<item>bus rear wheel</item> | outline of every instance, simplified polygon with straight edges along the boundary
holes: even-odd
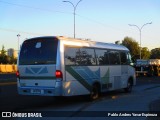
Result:
[[[132,92],[132,88],[133,84],[132,80],[130,79],[127,84],[127,87],[125,88],[124,89],[125,92],[128,93]]]
[[[90,100],[93,100],[91,101],[98,99],[100,95],[100,89],[98,85],[96,84],[94,84],[91,91],[90,96]]]

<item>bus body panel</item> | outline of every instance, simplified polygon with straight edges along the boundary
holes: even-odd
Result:
[[[102,86],[101,91],[109,91],[124,88],[127,86],[127,82],[129,78],[130,74],[128,73],[133,74],[134,68],[133,69],[130,65],[130,69],[132,70],[128,71],[128,66],[126,65],[125,67],[119,66],[69,66],[71,70],[71,68],[75,71],[70,72],[69,70],[66,70],[66,80],[68,83],[67,85],[69,89],[71,83],[73,82],[74,83],[75,81],[80,83],[83,85],[83,89],[85,88],[88,92],[85,93],[80,91],[82,88],[77,90],[77,87],[79,87],[79,85],[73,86],[73,89],[72,87],[70,88],[78,92],[74,92],[74,95],[88,94],[94,82],[99,82],[101,85]],[[130,72],[131,71],[133,72]]]
[[[63,96],[70,96],[81,95],[85,95],[90,93],[91,92],[87,90],[80,82],[76,80],[71,80],[73,79],[69,80],[68,78],[68,81],[64,82],[63,83]]]
[[[18,70],[19,69],[20,78],[19,80],[20,84],[25,84],[25,86],[29,86],[32,87],[37,86],[37,87],[41,86],[39,87],[43,86],[54,87],[55,85],[56,79],[55,74],[56,70],[56,66],[54,65],[40,65],[36,66],[32,65],[29,65],[25,66],[19,66]],[[46,80],[50,81],[49,83],[47,82],[43,82]],[[34,80],[35,82],[32,81]],[[30,83],[29,81],[30,79]]]
[[[19,94],[34,95],[42,95],[57,96],[62,95],[62,81],[58,79],[57,80],[55,75],[56,71],[56,65],[40,65],[36,66],[32,65],[29,65],[25,66],[19,66],[19,70],[20,78],[18,79],[19,87],[18,85],[19,90]]]

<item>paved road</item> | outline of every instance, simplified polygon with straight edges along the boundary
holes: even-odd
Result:
[[[16,80],[16,74],[14,73],[10,73],[6,74],[0,73],[0,82],[2,83],[3,82],[7,82],[9,81],[12,82],[10,81],[15,82]]]
[[[83,111],[146,111],[144,110],[149,111],[149,105],[154,101],[155,101],[160,98],[160,93],[159,95],[160,87],[160,77],[149,77],[151,78],[145,77],[141,77],[137,79],[137,84],[134,88],[133,92],[131,94],[127,94],[122,91],[118,91],[108,92],[102,95],[102,96],[99,100],[92,102],[87,102],[85,98],[83,97],[77,97],[61,98],[60,100],[56,100],[52,97],[32,96],[22,96],[17,94],[17,89],[16,84],[13,84],[13,81],[11,85],[7,84],[0,84],[0,111],[20,111],[29,110],[29,111],[33,110],[38,111],[36,110],[47,111],[78,111],[70,116],[74,116],[73,117]],[[16,81],[15,77],[13,80]]]

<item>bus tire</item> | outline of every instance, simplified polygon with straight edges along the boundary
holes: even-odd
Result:
[[[127,85],[126,89],[125,87],[124,90],[127,94],[128,93],[132,92],[133,83],[132,79],[129,79]]]
[[[92,101],[98,99],[100,95],[100,86],[98,84],[94,84],[92,87],[92,89],[90,93],[90,100]]]

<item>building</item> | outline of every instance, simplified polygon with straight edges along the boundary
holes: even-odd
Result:
[[[7,50],[7,55],[14,58],[17,58],[18,54],[17,51],[12,48],[11,48]]]

